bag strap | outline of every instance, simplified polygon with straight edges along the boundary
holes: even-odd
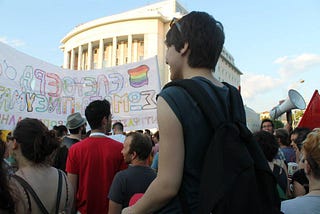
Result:
[[[59,213],[59,209],[61,197],[62,187],[62,174],[60,170],[58,169],[57,168],[58,172],[58,189],[57,193],[56,206],[56,212],[54,213],[58,214]]]
[[[49,214],[49,213],[37,195],[31,186],[21,177],[15,174],[11,176],[14,177],[21,185],[25,190],[31,194],[35,201],[38,206],[43,214]],[[29,204],[29,211],[31,208],[31,204]]]
[[[67,177],[65,173],[62,173],[65,183],[66,189],[66,201],[64,209],[66,210],[67,206],[68,206],[69,198],[69,187],[68,186]]]
[[[166,84],[164,87],[165,88],[172,86],[176,86],[181,87],[186,90],[195,101],[196,101],[204,115],[210,119],[207,120],[214,129],[219,126],[220,121],[223,121],[222,115],[214,114],[212,114],[213,111],[214,113],[216,108],[213,102],[208,102],[208,99],[203,98],[205,97],[209,97],[209,95],[205,89],[198,84],[195,80],[189,79],[185,79],[181,80],[178,80],[172,81]]]
[[[280,167],[276,164],[274,164],[273,173],[276,177],[277,179],[279,177],[280,173]]]

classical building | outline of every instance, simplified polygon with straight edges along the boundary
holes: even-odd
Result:
[[[161,82],[162,85],[169,81],[169,68],[165,62],[165,57],[166,47],[164,43],[166,33],[169,28],[169,24],[173,17],[178,18],[189,12],[176,0],[167,0],[122,13],[97,19],[77,26],[62,39],[60,48],[64,53],[64,59],[63,68],[75,70],[81,70],[102,69],[108,67],[115,66],[138,61],[157,55]],[[233,57],[228,52],[224,48],[220,58],[214,75],[221,81],[225,81],[239,88],[240,86],[240,75],[242,74],[239,69],[235,66]]]

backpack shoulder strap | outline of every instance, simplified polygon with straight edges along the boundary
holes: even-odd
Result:
[[[21,177],[15,174],[11,176],[14,177],[20,184],[25,190],[31,194],[35,201],[38,206],[43,214],[49,214],[49,213],[37,195],[31,186]],[[30,204],[29,204],[30,206],[32,205]]]
[[[238,122],[243,121],[246,125],[246,118],[244,108],[233,108],[236,106],[244,106],[243,103],[241,96],[238,90],[234,87],[228,83],[224,82],[222,83],[229,88],[229,95],[230,111],[229,111],[232,121]],[[237,114],[238,116],[238,117],[236,116]]]
[[[188,92],[188,93],[195,101],[199,106],[199,107],[205,116],[208,117],[208,121],[213,128],[218,127],[218,126],[220,122],[223,118],[220,117],[223,115],[212,114],[214,113],[216,108],[213,102],[208,101],[209,94],[207,92],[201,85],[194,80],[190,79],[185,79],[181,80],[178,80],[172,81],[166,84],[163,89],[172,86],[177,86],[182,88]]]
[[[279,177],[280,173],[280,167],[276,164],[274,164],[273,173],[276,177]]]

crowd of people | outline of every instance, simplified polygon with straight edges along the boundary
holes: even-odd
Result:
[[[94,100],[85,109],[85,118],[78,112],[68,115],[66,125],[55,126],[51,131],[39,119],[25,118],[18,122],[15,128],[0,145],[1,164],[0,183],[0,213],[108,213],[112,214],[129,213],[199,213],[203,163],[214,132],[195,100],[182,88],[175,86],[163,89],[157,99],[157,114],[159,130],[153,133],[149,129],[132,131],[125,133],[123,124],[118,121],[112,125],[110,102],[106,100]],[[294,214],[299,213],[320,213],[320,129],[297,128],[290,130],[283,128],[275,129],[273,121],[265,118],[261,123],[261,130],[252,134],[258,152],[262,152],[268,172],[273,175],[275,182],[268,184],[277,191],[274,200],[274,213]],[[235,108],[238,113],[233,119],[239,124],[246,125],[243,102],[239,93],[233,86],[227,86],[220,82],[212,75],[223,47],[225,37],[222,24],[206,13],[193,11],[179,19],[173,19],[166,37],[167,52],[166,61],[170,68],[172,81],[184,79],[191,79],[202,87],[209,95],[206,99],[217,107],[211,114],[228,116]],[[235,198],[228,198],[230,190],[219,190],[223,197],[218,200],[219,206],[212,204],[212,213],[226,213],[227,208],[235,205],[249,210],[239,210],[239,213],[264,213],[262,209],[254,210],[260,204],[253,204],[245,194],[253,194],[248,190],[241,199],[237,198],[241,203],[233,204]],[[213,170],[218,178],[224,170],[218,163],[212,163]],[[230,103],[231,91],[237,91],[238,102]],[[219,145],[215,147],[220,150],[215,154],[222,154],[223,145]],[[252,166],[252,155],[244,152]],[[253,174],[248,174],[248,180],[255,178]],[[239,163],[234,162],[233,166],[236,170]],[[91,131],[86,131],[89,124]]]
[[[132,196],[138,193],[144,193],[157,174],[150,166],[156,150],[156,142],[152,141],[153,136],[149,129],[133,131],[127,133],[123,132],[123,124],[119,122],[113,123],[111,132],[111,120],[110,103],[105,100],[96,100],[89,104],[85,111],[85,118],[78,112],[68,115],[66,125],[54,126],[51,131],[39,119],[27,118],[19,121],[15,129],[6,136],[6,142],[1,142],[2,171],[0,176],[1,186],[1,192],[0,213],[120,213],[123,208],[127,207]],[[89,134],[85,131],[88,122],[91,129]]]

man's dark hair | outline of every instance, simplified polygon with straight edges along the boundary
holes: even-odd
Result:
[[[80,126],[74,129],[69,129],[70,134],[78,134],[81,127],[85,126],[83,125],[81,126]]]
[[[275,132],[275,137],[279,139],[280,139],[280,143],[283,145],[288,146],[290,146],[289,134],[287,130],[284,128],[278,128],[280,129],[276,129]]]
[[[225,38],[222,24],[214,19],[212,16],[204,12],[194,11],[184,16],[175,24],[171,28],[167,33],[165,42],[168,47],[174,45],[175,49],[179,51],[183,48],[185,43],[188,43],[188,48],[190,52],[188,59],[188,66],[195,68],[208,68],[214,70],[222,50]],[[176,27],[178,23],[179,27]]]
[[[264,123],[269,122],[272,124],[272,128],[274,128],[274,124],[272,120],[267,118],[263,119],[261,123],[260,130],[262,130],[263,126]]]
[[[159,131],[157,131],[152,135],[156,138],[157,138],[158,141],[159,139]]]
[[[56,132],[57,133],[57,137],[62,137],[69,132],[68,131],[68,130],[66,126],[64,125],[59,125],[58,127],[56,124],[53,128]]]
[[[299,127],[295,128],[291,133],[290,136],[294,134],[298,135],[297,136],[296,140],[293,142],[296,143],[298,148],[300,149],[298,150],[301,150],[303,143],[303,141],[306,139],[307,135],[312,131],[308,128],[304,127]]]
[[[108,118],[110,115],[110,105],[109,101],[105,100],[95,100],[88,105],[85,110],[85,114],[87,121],[92,129],[97,129],[101,128],[101,123],[103,118],[106,117]]]
[[[123,132],[123,128],[124,128],[123,124],[120,122],[115,122],[112,127],[112,129],[113,129]]]
[[[274,158],[278,152],[279,146],[279,144],[277,143],[274,135],[266,131],[258,131],[253,134],[253,137],[256,142],[258,142],[258,143],[262,149],[265,156],[268,161],[271,162]]]
[[[150,139],[146,136],[145,135],[138,132],[131,132],[127,134],[127,137],[131,136],[131,141],[129,153],[131,154],[135,151],[137,155],[140,160],[146,160],[149,156],[151,152],[152,148],[152,144],[151,139]]]

